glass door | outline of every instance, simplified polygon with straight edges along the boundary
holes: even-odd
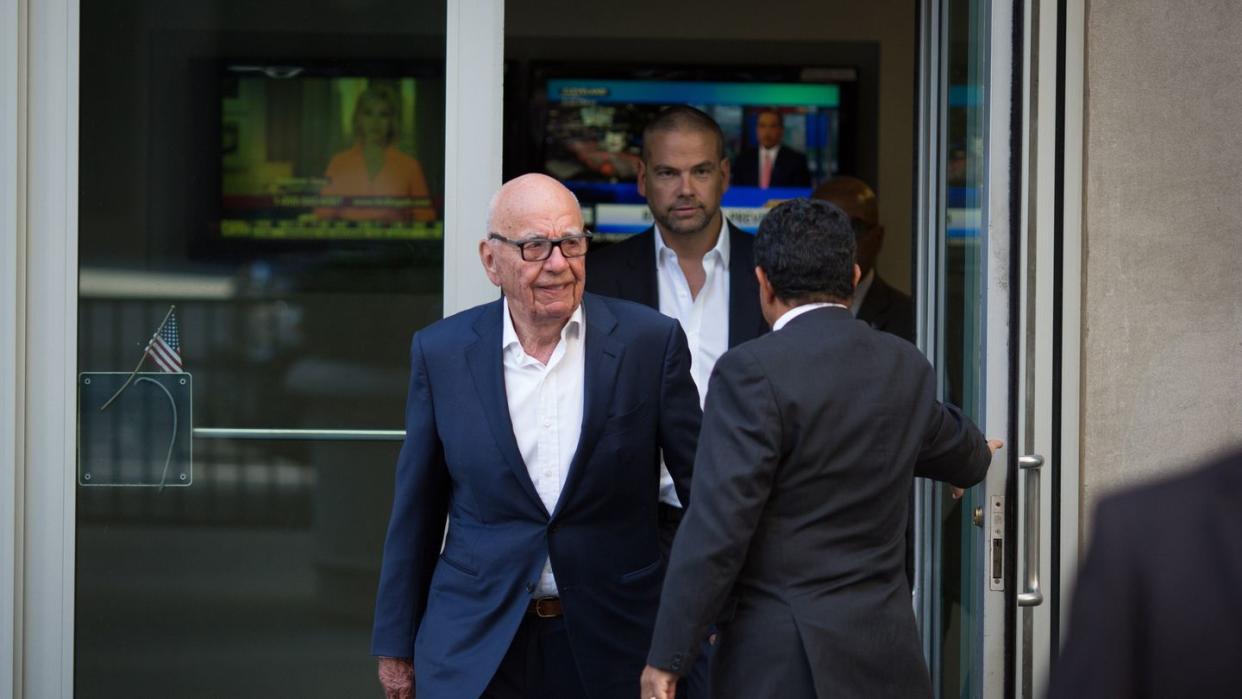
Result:
[[[991,437],[1004,440],[985,481],[956,499],[948,486],[924,482],[918,492],[920,582],[915,601],[937,697],[1004,696],[1012,676],[1005,662],[1012,650],[1007,641],[1007,590],[1012,589],[1012,514],[1006,510],[1011,438],[1010,383],[1012,318],[1009,291],[1012,238],[1009,198],[1017,183],[1011,178],[1012,12],[1012,4],[975,0],[928,0],[921,5],[922,30],[919,210],[921,298],[920,343],[938,371],[942,399],[957,405]]]
[[[408,374],[410,333],[440,317],[444,306],[445,214],[445,2],[297,3],[209,1],[191,3],[82,1],[79,6],[78,261],[76,527],[73,682],[76,697],[362,696],[377,690],[369,633]]]

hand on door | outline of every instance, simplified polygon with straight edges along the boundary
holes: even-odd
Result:
[[[995,452],[1004,446],[1003,440],[990,439],[986,441],[990,454],[994,456]],[[953,486],[951,490],[951,496],[953,500],[959,500],[964,494],[966,489]]]

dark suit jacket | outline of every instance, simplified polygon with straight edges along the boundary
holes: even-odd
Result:
[[[887,284],[877,273],[874,277],[856,317],[866,322],[876,329],[894,334],[912,343],[915,341],[914,307],[910,297]]]
[[[773,166],[770,182],[770,187],[810,187],[811,177],[806,157],[803,153],[782,145],[778,151]],[[744,150],[733,160],[730,176],[731,183],[742,186],[759,186],[759,149],[752,147]]]
[[[489,682],[514,637],[549,555],[554,569],[577,670],[594,698],[635,697],[654,620],[663,568],[657,537],[657,498],[661,449],[682,498],[686,498],[700,417],[698,395],[690,375],[687,342],[678,322],[636,304],[585,294],[584,395],[582,433],[557,507],[549,514],[533,486],[514,437],[505,395],[502,360],[502,308],[499,300],[442,320],[414,334],[406,422],[407,435],[397,465],[393,507],[384,553],[372,645],[374,655],[413,658],[419,698],[478,696]],[[446,514],[450,522],[441,552]]]
[[[1053,672],[1049,697],[1237,697],[1242,690],[1242,500],[1242,451],[1191,472],[1109,496],[1100,502],[1093,520],[1090,549],[1079,572],[1066,644]]]
[[[937,402],[935,373],[914,345],[855,320],[847,309],[830,307],[808,312],[779,330],[729,351],[717,362],[710,385],[695,467],[695,488],[672,552],[648,663],[677,673],[687,670],[708,624],[720,620],[720,639],[713,665],[712,687],[723,697],[930,697],[932,693],[904,573],[907,497],[916,474],[969,486],[983,479],[991,457],[982,434],[955,409]]]
[[[653,227],[613,245],[592,251],[588,254],[586,268],[586,287],[588,291],[635,302],[659,310],[659,295]],[[728,226],[730,251],[729,272],[729,331],[728,346],[733,347],[767,332],[769,328],[760,311],[757,282],[754,272],[753,236],[739,229],[730,222]]]

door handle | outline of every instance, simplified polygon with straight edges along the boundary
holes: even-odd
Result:
[[[1028,607],[1040,606],[1044,598],[1040,586],[1039,576],[1040,564],[1040,472],[1045,459],[1036,453],[1019,457],[1018,461],[1019,469],[1025,472],[1025,495],[1024,504],[1025,528],[1023,540],[1025,573],[1024,588],[1017,596],[1019,606]]]

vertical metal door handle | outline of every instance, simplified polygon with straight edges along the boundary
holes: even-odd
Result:
[[[1045,459],[1040,455],[1032,454],[1019,457],[1018,464],[1020,469],[1025,472],[1025,528],[1023,540],[1025,569],[1024,589],[1018,594],[1018,606],[1031,607],[1040,605],[1044,599],[1040,587],[1039,575],[1040,565],[1040,471]]]

